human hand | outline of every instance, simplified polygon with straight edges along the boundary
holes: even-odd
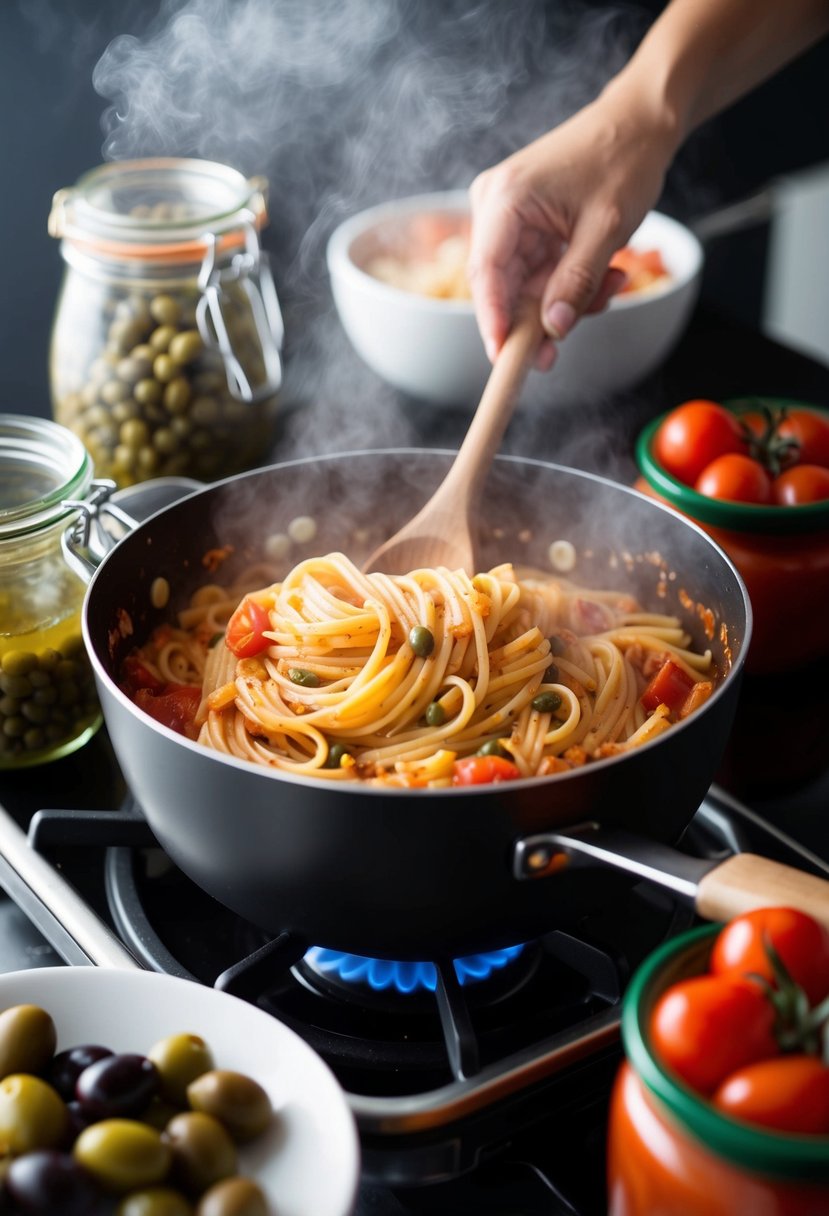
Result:
[[[477,322],[490,360],[495,358],[510,330],[519,298],[526,294],[539,298],[543,328],[547,335],[536,357],[536,367],[546,371],[555,361],[557,346],[583,314],[601,311],[626,280],[623,272],[609,267],[610,259],[627,241],[659,197],[674,148],[660,115],[652,117],[611,88],[567,121],[476,178],[470,188],[472,227],[468,270]]]

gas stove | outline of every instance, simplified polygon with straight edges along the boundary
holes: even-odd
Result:
[[[0,970],[37,966],[90,965],[144,967],[216,986],[263,1007],[295,1030],[327,1061],[343,1087],[360,1131],[363,1176],[354,1216],[392,1216],[396,1213],[599,1213],[604,1206],[604,1143],[609,1089],[620,1060],[619,1029],[621,1001],[631,974],[651,949],[694,923],[694,913],[663,890],[642,881],[617,891],[573,928],[468,959],[398,964],[315,948],[298,953],[293,940],[266,935],[196,887],[160,849],[120,776],[104,730],[83,752],[40,771],[8,778],[3,784],[0,839]],[[828,877],[829,865],[817,852],[715,784],[678,845],[695,857],[720,858],[747,849]]]

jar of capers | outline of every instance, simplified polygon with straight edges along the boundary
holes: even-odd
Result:
[[[92,460],[78,438],[51,420],[0,414],[0,770],[36,764],[63,756],[85,743],[99,727],[102,719],[91,668],[81,636],[80,613],[86,586],[64,561],[61,543],[62,534],[76,516],[69,502],[83,498],[92,481]]]
[[[119,162],[98,167],[54,197],[48,231],[60,240],[65,269],[52,332],[50,370],[54,418],[81,438],[93,458],[96,474],[125,487],[157,476],[190,476],[209,481],[243,471],[260,462],[271,445],[281,378],[282,320],[276,290],[258,234],[266,221],[266,184],[223,165],[199,160],[160,158]]]

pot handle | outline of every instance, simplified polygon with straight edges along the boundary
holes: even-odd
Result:
[[[513,871],[517,879],[543,877],[576,865],[602,865],[624,871],[670,890],[705,920],[726,921],[755,908],[773,906],[794,906],[829,928],[829,881],[814,874],[750,852],[740,852],[724,860],[696,858],[664,844],[620,830],[603,830],[593,822],[562,832],[543,833],[519,839],[514,846]]]
[[[119,491],[114,481],[105,479],[93,480],[88,496],[82,500],[65,500],[61,505],[74,515],[62,537],[62,547],[64,558],[71,569],[88,585],[99,565],[116,544],[147,518],[191,493],[203,487],[203,483],[184,477],[167,477],[152,480]]]

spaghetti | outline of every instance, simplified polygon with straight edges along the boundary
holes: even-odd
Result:
[[[458,782],[458,764],[466,757],[498,754],[521,777],[548,775],[641,745],[664,731],[708,698],[716,679],[710,652],[696,653],[678,617],[646,612],[628,593],[584,589],[565,579],[531,571],[519,577],[509,563],[472,577],[461,571],[421,569],[404,576],[362,572],[340,552],[299,562],[282,581],[263,586],[250,570],[244,581],[260,589],[245,594],[211,584],[198,590],[175,624],[159,627],[125,667],[124,686],[137,703],[159,718],[158,701],[180,688],[190,689],[193,712],[182,728],[206,748],[278,770],[333,781],[360,781],[399,786],[442,786]]]

